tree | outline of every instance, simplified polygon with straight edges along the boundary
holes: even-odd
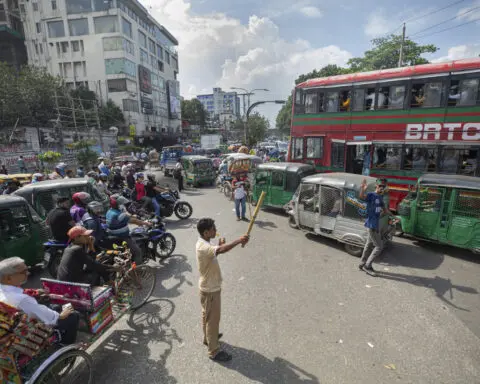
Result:
[[[372,40],[373,48],[365,52],[363,56],[350,59],[348,63],[352,72],[368,71],[392,68],[397,67],[400,54],[400,49],[402,40],[402,36],[398,35],[390,35],[392,36],[377,38]],[[429,63],[427,59],[421,56],[426,53],[435,53],[439,48],[432,44],[420,45],[409,39],[405,39],[403,53],[403,65],[409,66]]]
[[[291,124],[292,110],[292,96],[289,96],[287,100],[286,104],[283,105],[276,118],[276,127],[282,135],[290,135]]]
[[[197,125],[202,128],[206,128],[207,113],[202,103],[197,99],[195,98],[191,100],[182,100],[181,105],[181,111],[182,119],[186,120],[192,125]]]
[[[263,116],[258,113],[253,113],[255,114],[250,115],[248,121],[248,141],[247,145],[253,146],[258,142],[262,141],[265,137],[268,129],[269,129],[269,121]]]
[[[295,81],[295,84],[299,84],[307,80],[316,78],[332,76],[349,73],[351,69],[340,67],[336,65],[329,64],[329,65],[323,67],[318,71],[314,69],[312,72],[305,74],[300,75]]]
[[[99,107],[98,112],[99,114],[100,124],[103,129],[107,129],[113,126],[125,125],[125,119],[122,111],[120,107],[116,105],[110,98],[104,106]]]

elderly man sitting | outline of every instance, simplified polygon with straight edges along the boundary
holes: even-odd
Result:
[[[28,273],[28,269],[23,260],[18,257],[12,257],[0,261],[0,301],[22,311],[30,317],[36,318],[45,324],[53,327],[59,331],[61,336],[61,342],[64,344],[70,344],[74,343],[76,339],[79,317],[72,307],[64,309],[60,314],[44,305],[39,304],[34,298],[24,293],[24,290],[20,287],[27,281]]]

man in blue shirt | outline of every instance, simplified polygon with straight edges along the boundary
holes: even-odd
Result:
[[[365,226],[368,230],[368,238],[364,248],[359,268],[372,276],[376,276],[376,273],[372,266],[372,264],[376,257],[381,254],[384,244],[382,237],[380,225],[380,219],[383,214],[392,215],[388,208],[384,204],[383,196],[386,186],[386,179],[381,179],[377,180],[375,192],[366,193],[367,187],[367,181],[364,179],[360,188],[360,192],[359,196],[361,200],[365,200],[367,204],[367,218],[365,222]]]

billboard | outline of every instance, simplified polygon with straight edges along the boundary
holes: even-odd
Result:
[[[140,91],[148,94],[152,94],[152,87],[151,74],[150,70],[140,65],[138,67],[139,71],[139,75]]]
[[[171,119],[180,119],[181,111],[181,107],[179,89],[179,81],[169,80],[167,83],[167,95],[168,99],[169,117]]]

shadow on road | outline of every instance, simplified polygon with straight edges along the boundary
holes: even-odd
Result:
[[[459,285],[452,284],[451,280],[437,276],[432,278],[428,277],[421,277],[409,275],[392,273],[384,271],[379,271],[378,274],[379,277],[395,281],[403,282],[422,287],[433,289],[437,297],[445,303],[458,310],[469,312],[471,311],[469,309],[460,307],[454,304],[451,300],[454,299],[453,295],[454,289],[464,293],[474,294],[478,294],[478,292],[475,288]],[[445,297],[448,293],[449,298]]]
[[[439,244],[426,241],[422,240],[415,240],[413,243],[425,251],[440,253],[448,256],[454,258],[478,264],[480,264],[480,257],[472,252],[468,250],[455,247],[443,244]]]
[[[184,341],[179,337],[175,329],[169,328],[169,324],[166,320],[173,314],[174,308],[173,302],[163,299],[150,301],[141,308],[131,314],[127,323],[134,329],[128,330],[115,330],[106,338],[92,354],[94,365],[96,382],[103,383],[109,382],[122,383],[160,383],[175,384],[179,381],[170,375],[166,367],[166,363],[174,347],[174,342],[180,344]]]
[[[401,266],[418,269],[429,270],[435,270],[442,264],[445,258],[444,254],[436,252],[409,244],[395,242],[395,237],[393,243],[389,248],[384,250],[378,260],[380,262],[385,265],[397,266]]]
[[[270,231],[272,230],[268,228],[274,228],[272,229],[278,228],[276,224],[274,222],[261,220],[256,220],[255,222],[255,226],[257,226],[261,229],[262,229]]]
[[[165,223],[166,225],[168,230],[172,229],[182,229],[189,228],[196,225],[198,223],[199,219],[190,217],[190,218],[183,220],[177,219],[176,216],[172,216],[170,220],[166,221],[165,219]]]
[[[255,351],[240,347],[231,345],[227,343],[222,343],[226,351],[233,354],[233,360],[225,364],[225,368],[236,371],[252,381],[264,384],[278,384],[282,383],[289,384],[303,384],[308,383],[312,384],[319,383],[318,379],[313,375],[306,372],[297,366],[281,358],[277,357],[272,360]]]
[[[162,266],[157,273],[157,284],[153,293],[154,297],[171,298],[179,297],[183,293],[178,289],[185,283],[192,287],[192,282],[188,280],[185,274],[192,272],[192,268],[185,255],[174,255],[162,262]],[[171,287],[172,279],[175,281]]]

